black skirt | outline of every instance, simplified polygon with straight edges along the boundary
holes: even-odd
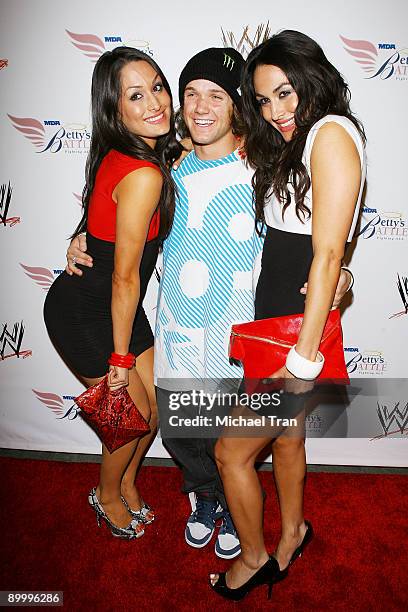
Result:
[[[75,275],[71,276],[64,272],[57,278],[49,290],[44,306],[44,318],[47,329],[53,344],[70,367],[78,374],[84,377],[93,378],[104,376],[109,368],[107,361],[113,349],[113,333],[111,313],[112,277],[114,262],[114,243],[98,239],[87,234],[87,252],[93,257],[93,268],[77,265],[84,273],[81,277]],[[154,337],[142,304],[148,284],[155,267],[160,242],[156,239],[146,243],[140,266],[140,298],[134,321],[129,350],[137,356],[153,346]]]
[[[313,257],[312,239],[311,235],[298,234],[275,229],[268,226],[263,248],[261,273],[257,285],[255,301],[255,319],[261,319],[303,313],[305,306],[305,296],[300,293],[301,286],[307,281]]]

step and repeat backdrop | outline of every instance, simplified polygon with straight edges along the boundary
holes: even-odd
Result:
[[[408,6],[403,0],[328,3],[323,0],[293,0],[289,8],[261,0],[255,4],[240,0],[209,1],[201,8],[178,0],[171,3],[161,0],[153,6],[132,0],[119,0],[115,3],[85,2],[3,0],[1,11],[0,65],[0,135],[2,150],[0,173],[1,295],[0,334],[0,447],[88,453],[100,453],[100,442],[79,416],[73,398],[84,389],[56,353],[47,336],[41,313],[47,289],[64,268],[67,240],[80,218],[85,163],[90,141],[90,86],[93,67],[100,54],[122,44],[138,47],[156,59],[168,77],[177,102],[177,81],[180,70],[194,53],[211,46],[234,46],[245,56],[264,38],[284,28],[301,30],[317,40],[350,85],[353,109],[364,124],[368,139],[368,182],[358,232],[348,255],[356,280],[352,298],[343,315],[345,355],[351,377],[375,390],[352,399],[331,437],[319,438],[322,416],[309,421],[308,460],[312,463],[400,466],[408,465],[408,407],[406,350],[408,343],[408,207],[406,182],[408,83]],[[150,318],[154,323],[157,280],[152,278],[145,304]],[[369,432],[353,428],[353,419],[363,410],[369,417]],[[150,457],[167,457],[159,437],[150,450]],[[388,391],[381,395],[382,382]]]

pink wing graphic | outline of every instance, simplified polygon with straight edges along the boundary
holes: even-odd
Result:
[[[340,35],[340,37],[344,44],[344,48],[349,54],[353,56],[355,60],[368,75],[369,75],[375,71],[378,57],[378,52],[375,46],[371,42],[364,40],[354,40],[346,38]]]
[[[57,415],[59,416],[64,414],[64,403],[63,399],[59,396],[55,394],[42,392],[32,389],[38,400],[44,404],[50,409]]]
[[[19,118],[12,116],[9,113],[8,116],[12,123],[15,128],[19,131],[23,133],[25,137],[31,141],[37,148],[42,148],[45,143],[45,129],[41,122],[33,118]]]
[[[77,48],[82,51],[85,56],[91,59],[94,64],[98,59],[106,50],[104,43],[98,36],[91,34],[79,34],[71,32],[67,30],[66,31],[71,40],[71,43]]]
[[[78,205],[82,207],[82,196],[79,194],[73,192],[73,196],[74,196]]]
[[[26,266],[20,263],[26,274],[42,288],[47,291],[53,282],[54,280],[54,276],[51,271],[45,268],[41,267],[32,267]]]

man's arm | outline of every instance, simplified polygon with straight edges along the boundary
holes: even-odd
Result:
[[[351,270],[343,266],[341,270],[335,293],[333,300],[332,309],[338,308],[340,305],[345,295],[352,287],[354,283],[354,277]],[[306,282],[300,290],[303,295],[307,294],[308,283]]]
[[[87,247],[86,237],[85,234],[78,234],[71,242],[66,254],[67,262],[65,270],[69,275],[75,274],[81,277],[82,271],[75,264],[80,264],[85,266],[92,267],[93,263],[92,257],[86,253]]]

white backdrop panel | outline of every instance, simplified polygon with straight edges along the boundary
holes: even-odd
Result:
[[[268,25],[272,33],[284,28],[299,29],[317,40],[348,81],[352,94],[352,107],[364,124],[368,138],[368,185],[361,227],[363,231],[353,248],[351,264],[356,277],[354,300],[343,317],[346,353],[354,377],[406,378],[407,315],[391,317],[404,311],[407,297],[408,208],[405,179],[407,129],[404,110],[408,107],[408,36],[406,29],[408,6],[403,0],[330,3],[319,0],[304,2],[293,0],[290,6],[262,1],[250,4],[241,0],[209,1],[199,9],[180,1],[156,3],[152,10],[143,3],[121,0],[112,5],[94,0],[66,2],[3,0],[0,45],[0,71],[1,103],[0,138],[2,146],[0,231],[2,244],[0,376],[1,421],[0,447],[94,453],[100,452],[99,440],[78,417],[72,398],[83,389],[58,356],[48,339],[42,318],[42,307],[47,287],[65,265],[66,240],[81,216],[77,195],[82,192],[85,163],[90,130],[89,95],[93,63],[86,53],[98,54],[125,42],[151,53],[167,75],[177,102],[177,80],[180,69],[195,52],[210,46],[222,46],[224,33],[245,55],[255,42],[257,28],[264,33]],[[366,440],[308,440],[308,461],[314,463],[377,465],[408,465],[407,432],[398,439]],[[153,322],[157,284],[153,278],[146,301],[148,313]],[[371,72],[364,72],[355,51],[368,54]],[[158,439],[150,450],[150,456],[168,456]],[[397,287],[398,276],[403,284],[401,293]]]

